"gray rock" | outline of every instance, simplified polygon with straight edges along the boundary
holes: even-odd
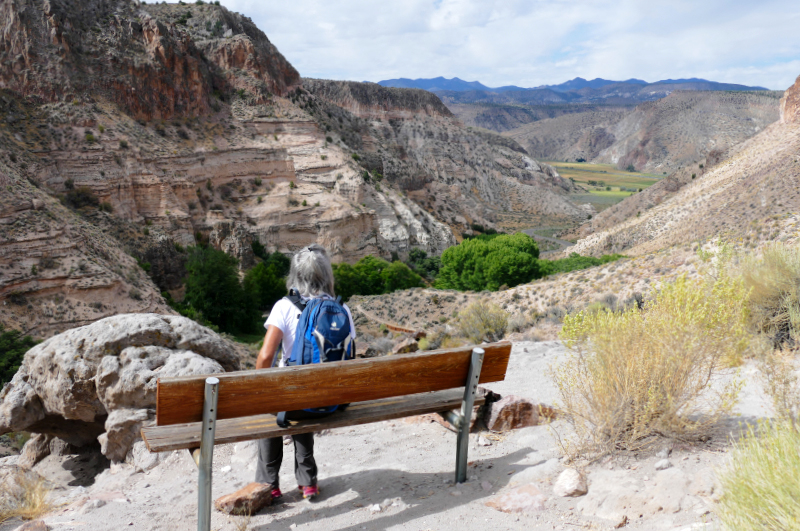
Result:
[[[555,483],[554,488],[554,493],[559,496],[564,497],[575,497],[585,495],[588,490],[585,478],[576,470],[571,468],[567,468],[560,474]]]
[[[673,466],[671,462],[667,459],[662,459],[655,464],[655,469],[659,471],[665,470]]]
[[[240,364],[236,346],[212,331],[184,317],[152,314],[128,314],[110,317],[86,326],[66,331],[36,346],[26,353],[22,366],[10,383],[0,393],[0,434],[12,431],[30,431],[56,436],[75,446],[81,446],[100,438],[104,453],[112,460],[121,461],[138,437],[138,429],[152,417],[149,411],[154,407],[157,377],[215,373],[239,369]]]
[[[16,529],[16,531],[48,531],[50,528],[41,520],[34,520],[25,523],[21,526]]]
[[[160,453],[153,453],[147,450],[145,443],[142,441],[136,441],[131,447],[126,456],[126,462],[134,468],[135,472],[144,472],[156,467],[161,461],[164,454]]]
[[[534,513],[544,510],[545,497],[534,484],[528,484],[512,489],[493,499],[486,503],[487,506],[503,512],[512,513]]]
[[[81,507],[80,514],[86,514],[98,508],[102,507],[106,505],[105,501],[101,499],[93,499],[88,501]]]
[[[30,469],[50,454],[50,444],[53,436],[44,434],[34,434],[25,444],[22,449],[19,460],[16,464],[23,469]]]

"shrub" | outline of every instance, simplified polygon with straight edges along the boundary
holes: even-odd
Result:
[[[23,336],[22,333],[16,330],[5,330],[4,325],[0,323],[0,388],[2,388],[3,384],[11,380],[19,368],[23,360],[24,354],[37,343],[34,339],[29,336]]]
[[[561,337],[572,351],[571,357],[553,372],[563,409],[576,434],[575,445],[565,449],[576,454],[602,455],[617,450],[635,451],[647,447],[660,436],[687,439],[701,435],[722,415],[731,411],[740,387],[735,378],[731,383],[712,390],[709,384],[722,368],[738,361],[749,344],[746,304],[747,292],[741,280],[722,274],[714,281],[691,281],[682,276],[673,284],[664,286],[641,311],[636,307],[616,313],[605,310],[565,316]]]
[[[800,432],[789,422],[777,422],[771,425],[764,422],[759,426],[758,433],[750,426],[749,435],[734,446],[729,464],[720,477],[723,495],[719,502],[717,513],[725,528],[738,531],[773,531],[796,529],[800,518],[800,483],[796,480],[800,472]]]
[[[443,289],[471,290],[476,291],[489,290],[496,291],[503,285],[510,287],[533,280],[541,275],[537,258],[539,252],[536,242],[529,236],[522,233],[512,235],[482,236],[469,239],[456,246],[446,249],[441,258],[441,266],[435,287]]]
[[[93,134],[91,133],[86,133],[85,135],[85,139],[87,143],[91,143],[90,144],[95,142],[95,138]]]
[[[98,209],[101,211],[110,213],[113,212],[113,206],[111,203],[107,202],[101,202],[99,205]]]
[[[127,141],[125,140],[120,140],[119,143],[119,147],[122,149],[128,149],[129,146]]]
[[[635,172],[636,170],[635,166],[633,164],[629,164],[626,168],[626,171],[631,172]]]
[[[508,322],[508,313],[493,303],[483,300],[473,302],[457,315],[456,326],[462,336],[474,343],[498,341],[504,337]]]
[[[750,258],[743,261],[743,275],[746,285],[751,291],[749,303],[753,325],[758,331],[769,335],[777,348],[785,343],[792,344],[796,341],[800,341],[800,249],[790,247],[776,242],[764,248],[761,259]]]
[[[80,188],[69,190],[63,198],[63,203],[70,208],[77,209],[85,207],[96,207],[100,204],[99,200],[91,189],[87,187],[78,187]]]
[[[542,277],[544,276],[584,269],[612,262],[624,257],[624,255],[617,254],[607,255],[603,255],[601,258],[580,256],[576,253],[571,253],[569,257],[557,260],[550,261],[546,260],[540,260],[539,263]]]

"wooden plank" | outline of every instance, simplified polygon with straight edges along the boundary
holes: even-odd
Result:
[[[275,415],[268,414],[222,420],[217,422],[215,433],[215,444],[222,444],[248,440],[319,431],[325,429],[350,426],[455,409],[460,407],[463,396],[463,388],[396,398],[389,398],[353,404],[345,410],[321,419],[292,421],[289,428],[279,428],[275,422]],[[202,422],[176,425],[147,427],[140,430],[144,441],[151,452],[158,452],[199,447]],[[482,405],[485,401],[486,389],[480,388],[475,400],[475,405]]]
[[[276,412],[328,406],[333,404],[361,402],[379,399],[462,387],[466,379],[472,346],[454,349],[323,364],[319,365],[268,369],[219,374],[219,392],[218,419],[237,418]],[[158,383],[157,402],[157,425],[162,426],[202,421],[203,392],[205,376],[161,378]],[[512,345],[504,342],[481,346],[486,352],[481,373],[480,384],[504,380]]]

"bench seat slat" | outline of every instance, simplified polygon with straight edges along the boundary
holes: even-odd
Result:
[[[333,404],[363,402],[378,399],[464,387],[473,346],[453,349],[313,365],[307,366],[277,368],[215,375],[220,379],[217,419],[226,419],[264,414],[270,412],[322,407]],[[159,378],[157,396],[157,425],[162,426],[202,421],[205,376]],[[505,342],[492,344],[481,345],[485,352],[479,383],[502,381],[505,377],[512,344]]]
[[[387,398],[352,404],[344,411],[320,419],[292,421],[289,428],[281,428],[276,425],[275,415],[267,414],[221,420],[217,421],[215,433],[215,444],[222,444],[248,440],[319,431],[325,429],[350,426],[431,413],[440,412],[459,408],[465,392],[463,388],[399,397]],[[142,429],[142,436],[150,452],[159,452],[189,448],[200,447],[201,422],[167,426],[153,426]],[[485,401],[486,390],[479,388],[474,405],[482,405]]]

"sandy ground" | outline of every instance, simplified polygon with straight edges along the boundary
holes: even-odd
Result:
[[[564,423],[526,428],[503,434],[482,433],[470,435],[469,482],[454,485],[455,434],[424,417],[333,430],[315,438],[321,496],[314,503],[302,499],[295,487],[292,446],[286,446],[281,479],[284,500],[252,517],[231,517],[214,511],[211,529],[224,530],[250,529],[255,530],[321,529],[342,531],[395,529],[412,530],[494,530],[612,529],[615,522],[606,509],[614,503],[611,487],[657,496],[677,477],[685,479],[680,485],[688,492],[697,490],[694,486],[724,462],[728,446],[720,439],[700,448],[671,446],[671,470],[658,472],[653,468],[658,456],[598,463],[588,470],[589,496],[564,499],[553,494],[552,483],[564,468],[552,430],[565,431]],[[90,486],[69,486],[56,491],[65,506],[44,520],[54,530],[196,530],[197,470],[186,451],[167,454],[156,468],[136,474],[130,465],[113,465],[100,474]],[[515,342],[506,381],[486,386],[503,395],[514,394],[547,404],[555,403],[555,392],[545,370],[565,354],[560,342]],[[686,496],[677,510],[662,502],[656,509],[639,511],[638,507],[626,508],[627,528],[679,530],[714,529],[713,502],[708,496]],[[233,491],[254,480],[255,450],[253,443],[216,446],[214,466],[214,498]],[[546,498],[543,510],[511,515],[488,507],[484,504],[515,487],[533,483]],[[745,419],[767,415],[764,397],[753,383],[746,385],[741,413]],[[35,467],[41,473],[65,485],[71,473],[61,466],[63,458],[50,457]],[[745,367],[741,374],[752,381],[753,369]],[[729,425],[734,432],[740,419],[732,419]]]

